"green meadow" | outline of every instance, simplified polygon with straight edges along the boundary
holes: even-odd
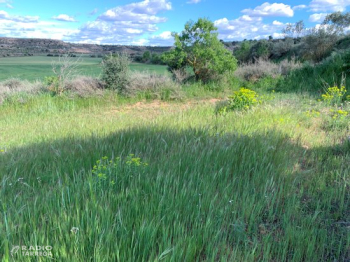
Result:
[[[350,52],[333,55],[319,63],[315,64],[287,61],[283,65],[262,59],[254,64],[240,64],[236,71],[214,74],[210,81],[197,81],[206,74],[191,75],[185,68],[166,74],[166,67],[141,64],[127,64],[128,58],[121,56],[110,57],[101,78],[100,58],[82,57],[77,71],[44,79],[52,74],[52,57],[0,58],[1,79],[16,78],[0,82],[0,261],[97,261],[139,262],[150,261],[177,261],[289,262],[350,261],[350,90],[346,77]]]
[[[29,56],[27,57],[8,57],[0,58],[0,81],[2,81],[11,78],[17,78],[23,80],[35,81],[36,80],[43,80],[45,77],[54,75],[52,68],[52,63],[58,62],[59,58],[58,57],[38,56]],[[77,71],[76,73],[81,75],[85,75],[93,77],[98,77],[101,73],[101,68],[100,64],[102,60],[101,58],[92,58],[87,56],[83,56],[79,58],[72,58],[72,61],[79,59]],[[147,71],[151,73],[165,74],[167,73],[166,66],[160,65],[153,65],[138,63],[133,63],[129,66],[132,71]]]
[[[51,261],[48,257],[29,256],[21,252],[11,252],[15,246],[50,246],[53,261],[308,261],[348,261],[350,253],[349,204],[350,142],[347,137],[349,125],[347,118],[334,118],[333,106],[317,101],[317,96],[306,94],[287,94],[256,90],[265,101],[247,110],[230,112],[220,115],[215,114],[215,102],[236,89],[210,91],[204,86],[182,86],[187,97],[180,101],[141,100],[137,98],[126,98],[107,92],[101,97],[77,98],[44,94],[24,97],[19,101],[4,102],[0,107],[0,261]],[[343,110],[350,110],[349,104],[345,104]]]

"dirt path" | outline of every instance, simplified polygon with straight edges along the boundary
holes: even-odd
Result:
[[[141,111],[145,111],[170,108],[179,109],[187,109],[193,106],[200,104],[213,104],[213,106],[216,102],[221,101],[221,99],[211,98],[212,99],[198,100],[190,100],[182,103],[166,102],[158,100],[155,100],[150,102],[144,101],[140,101],[133,104],[124,105],[113,108],[112,109],[107,112],[110,113],[126,112],[134,110]]]

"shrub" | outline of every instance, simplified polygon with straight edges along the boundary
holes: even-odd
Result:
[[[284,78],[280,76],[276,77],[266,76],[268,77],[264,77],[253,83],[247,81],[241,84],[241,86],[242,86],[249,89],[253,88],[256,89],[261,89],[270,91],[275,90],[277,83]]]
[[[55,78],[47,79],[47,81],[52,81],[50,87],[53,91],[54,93],[59,95],[63,93],[64,92],[64,88],[65,82],[70,80],[74,78],[78,73],[78,68],[81,62],[80,58],[77,59],[68,54],[64,54],[66,55],[59,56],[59,57],[58,61],[53,61],[52,64],[52,69],[55,75]]]
[[[288,60],[286,59],[282,61],[278,64],[280,69],[280,74],[283,76],[285,76],[289,74],[290,72],[299,68],[303,65],[293,57],[294,58],[292,58]]]
[[[348,111],[341,109],[330,109],[329,113],[325,118],[322,124],[322,128],[326,131],[339,130],[346,130],[350,128],[349,113]]]
[[[270,42],[264,39],[259,41],[258,41],[253,45],[252,46],[250,50],[250,56],[253,60],[261,58],[266,59],[270,57],[271,53],[272,46]]]
[[[90,77],[84,76],[79,76],[74,79],[66,82],[65,85],[65,90],[69,91],[71,94],[76,95],[80,97],[87,97],[95,95],[102,95],[102,91],[104,87],[102,82],[98,79]]]
[[[258,96],[256,92],[252,90],[244,88],[242,88],[238,91],[235,91],[233,95],[229,97],[229,101],[230,101],[229,105],[229,109],[248,109],[258,103]]]
[[[126,87],[130,80],[129,75],[130,70],[129,68],[130,60],[128,55],[124,53],[119,54],[112,54],[103,58],[102,65],[102,81],[104,81],[106,88],[114,90],[121,92],[125,91]]]
[[[58,77],[54,76],[45,77],[44,81],[44,85],[48,91],[50,91],[52,95],[61,95],[68,92],[73,95],[77,95],[80,97],[86,97],[91,95],[102,94],[102,90],[104,87],[103,83],[98,79],[90,77],[84,76],[77,76],[73,79],[67,80],[62,84],[59,83]]]
[[[337,41],[337,43],[335,45],[334,49],[337,50],[343,50],[343,51],[349,48],[350,44],[350,35],[346,35],[342,37]]]
[[[272,62],[265,59],[259,59],[254,62],[255,63],[249,62],[251,63],[242,64],[235,72],[235,76],[239,77],[241,79],[249,81],[254,82],[262,78],[267,76],[276,77],[280,74],[279,67],[277,64]]]
[[[331,105],[337,105],[341,104],[342,101],[345,100],[345,95],[347,90],[346,90],[344,86],[343,86],[339,88],[336,86],[332,87],[329,87],[324,95],[323,93],[322,96],[322,100],[328,104]]]
[[[270,62],[272,61],[265,59],[261,58],[252,63],[252,62],[241,65],[235,72],[235,75],[241,79],[253,82],[265,77],[271,77],[275,78],[281,75],[287,75],[290,71],[300,67],[301,65],[294,59],[289,60],[284,60],[279,63]]]
[[[49,76],[44,78],[44,84],[48,91],[49,91],[53,94],[51,95],[59,95],[63,93],[64,91],[64,85],[59,83],[59,78],[56,76]]]
[[[106,156],[96,161],[96,163],[93,167],[92,172],[99,188],[103,191],[108,188],[112,188],[121,190],[125,190],[131,183],[138,180],[140,175],[144,174],[148,163],[142,161],[141,158],[135,157],[133,153],[124,158],[117,157],[114,159],[109,160]]]
[[[236,58],[237,58],[240,63],[244,63],[250,60],[251,58],[250,56],[251,42],[247,41],[243,41],[238,48],[235,49],[233,53]]]
[[[151,58],[151,54],[150,51],[146,51],[143,53],[142,60],[144,63],[149,62]]]
[[[171,70],[172,75],[174,80],[178,83],[180,84],[185,82],[188,78],[189,80],[190,75],[186,70],[186,68],[182,68],[180,69],[175,69]]]
[[[43,89],[43,84],[39,81],[37,81],[33,83],[29,82],[30,81],[15,79],[9,79],[0,83],[0,104],[10,97],[23,94],[25,95],[30,94],[35,94],[39,93],[44,90]]]
[[[20,90],[22,89],[24,85],[24,81],[21,80],[16,78],[12,78],[10,79],[9,79],[3,82],[2,83],[3,86],[8,88],[10,90]]]
[[[220,114],[225,113],[228,111],[237,110],[246,110],[259,103],[258,96],[256,92],[252,90],[244,88],[240,88],[240,90],[238,91],[234,91],[233,95],[228,97],[228,98],[229,99],[218,104],[217,103],[216,112]]]
[[[319,62],[330,54],[332,50],[339,38],[339,36],[336,31],[334,31],[325,26],[317,28],[313,28],[308,31],[308,33],[302,40],[303,57],[308,60],[313,60],[311,61]]]
[[[283,56],[291,51],[294,45],[294,39],[290,37],[286,37],[285,39],[278,40],[275,44],[274,42],[271,49],[271,53],[274,58],[278,58]]]
[[[169,76],[157,74],[151,74],[147,72],[132,72],[129,83],[127,85],[124,91],[127,95],[131,96],[142,95],[147,99],[175,100],[182,99],[183,95],[180,85],[174,82]]]
[[[153,53],[151,57],[150,63],[151,62],[153,64],[160,64],[162,63],[161,58],[161,56],[159,54]]]
[[[348,116],[349,112],[341,109],[337,109],[339,110],[331,110],[332,114],[333,112],[332,118],[335,119],[340,119],[344,118]]]

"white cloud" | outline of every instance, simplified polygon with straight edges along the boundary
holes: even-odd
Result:
[[[133,45],[138,46],[142,46],[149,45],[149,40],[147,39],[142,38],[142,39],[135,40],[130,43]]]
[[[328,13],[315,13],[317,14],[313,14],[309,16],[309,21],[313,22],[317,22],[319,23],[323,22],[325,17],[326,17]]]
[[[191,4],[196,4],[201,2],[201,0],[190,0],[186,3]]]
[[[166,31],[158,35],[160,39],[164,39],[166,40],[173,39],[172,32],[168,31]]]
[[[38,38],[55,39],[62,40],[68,37],[69,35],[77,32],[78,31],[66,28],[61,28],[57,22],[34,21],[30,22],[16,21],[0,18],[0,35],[6,37],[29,38]]]
[[[295,6],[292,8],[295,12],[295,10],[299,10],[307,8],[307,5],[298,5],[296,6]]]
[[[276,38],[281,34],[275,33],[280,31],[286,25],[276,20],[270,24],[264,24],[261,17],[252,17],[245,15],[233,20],[230,20],[226,18],[219,19],[214,22],[215,26],[218,28],[219,38],[228,41],[233,41],[247,39],[255,39],[266,38],[271,35]]]
[[[98,20],[109,21],[123,21],[146,22],[163,21],[166,19],[154,16],[160,11],[167,10],[171,10],[171,3],[166,0],[143,0],[145,1],[130,4],[123,6],[119,6],[115,8],[110,9],[100,16]]]
[[[253,21],[253,19],[251,17],[247,15],[243,15],[242,17],[241,15],[241,20],[246,21]]]
[[[174,43],[174,39],[171,32],[169,31],[165,31],[161,33],[156,35],[153,35],[147,38],[140,38],[132,41],[131,43],[132,45],[143,46],[147,45],[150,46],[172,46]]]
[[[60,15],[52,17],[55,20],[67,22],[76,22],[76,20],[72,17],[68,15],[64,14],[60,14]]]
[[[78,34],[72,35],[70,41],[79,42],[88,39],[93,43],[120,44],[129,44],[139,40],[145,34],[154,32],[158,30],[157,24],[167,21],[168,18],[157,16],[159,12],[171,10],[171,3],[167,0],[144,0],[144,1],[116,7],[108,10],[97,18],[95,21],[89,22],[81,27]]]
[[[17,22],[27,23],[38,22],[39,18],[38,16],[25,16],[9,15],[6,11],[0,10],[0,19],[8,21]]]
[[[350,5],[350,0],[312,0],[309,7],[311,11],[316,12],[336,11],[343,11],[347,8],[346,7]]]
[[[277,39],[279,38],[283,38],[286,36],[282,33],[276,33],[276,32],[272,34],[273,38]]]
[[[283,23],[276,20],[275,21],[274,20],[272,24],[278,26],[284,25],[283,24]]]
[[[125,32],[126,32],[130,34],[141,34],[143,31],[141,29],[127,28],[126,27]]]
[[[50,21],[41,21],[38,16],[24,16],[12,15],[6,12],[7,11],[0,10],[0,35],[6,37],[29,38],[40,38],[57,39],[61,40],[65,39],[70,35],[77,32],[79,30],[61,27],[61,23]]]
[[[12,0],[0,0],[0,4],[5,4],[6,7],[10,9],[11,9],[15,8],[12,6]]]
[[[260,17],[269,16],[275,16],[292,17],[294,16],[294,12],[291,6],[283,4],[284,3],[274,3],[270,4],[269,2],[266,2],[261,5],[253,9],[246,9],[242,10],[242,13],[244,13],[250,16],[256,16]]]
[[[152,46],[172,46],[174,43],[174,37],[173,37],[171,32],[169,31],[165,31],[161,33],[160,34],[151,36],[149,39],[148,44]]]

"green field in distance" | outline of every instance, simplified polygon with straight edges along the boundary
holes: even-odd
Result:
[[[56,61],[57,62],[59,58],[58,57],[38,56],[31,57],[8,57],[0,58],[0,81],[2,81],[11,78],[15,78],[32,81],[37,80],[43,80],[47,76],[53,76],[54,74],[52,70],[52,63]],[[98,77],[101,73],[101,68],[100,64],[102,59],[100,58],[93,58],[84,56],[80,58],[79,65],[77,69],[79,75],[85,75],[89,76]],[[131,70],[140,71],[147,71],[153,73],[166,74],[167,72],[166,66],[162,65],[156,65],[137,63],[132,63],[130,66]]]

